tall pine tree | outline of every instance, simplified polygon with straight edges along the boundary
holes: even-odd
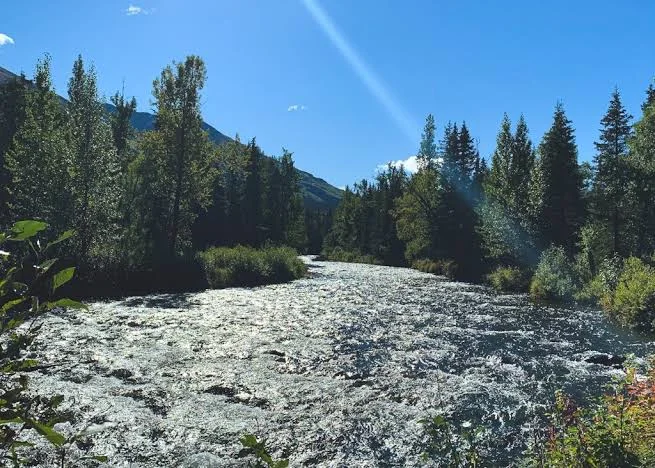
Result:
[[[623,106],[618,89],[613,92],[609,107],[601,122],[600,138],[595,144],[597,152],[594,159],[595,166],[592,190],[592,208],[594,217],[605,225],[611,234],[613,252],[624,254],[626,250],[621,243],[625,212],[628,183],[626,167],[626,158],[628,154],[628,142],[631,135],[631,128],[630,121],[632,117]]]
[[[570,121],[566,116],[563,106],[558,103],[555,109],[552,126],[544,136],[539,148],[538,169],[539,177],[534,181],[539,185],[534,188],[534,194],[537,198],[535,206],[538,217],[538,225],[541,239],[545,246],[552,245],[562,246],[571,254],[575,251],[578,232],[582,224],[584,215],[581,192],[582,188],[582,180],[577,161],[577,147],[575,142],[574,131]]]

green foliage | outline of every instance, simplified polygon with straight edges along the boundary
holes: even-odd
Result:
[[[628,144],[632,131],[630,124],[632,116],[624,109],[618,90],[614,90],[609,107],[601,122],[602,127],[599,140],[595,144],[597,152],[594,159],[594,175],[592,187],[592,209],[594,216],[607,230],[611,237],[609,247],[614,253],[625,253],[628,247],[625,239],[626,209],[629,203],[627,198],[629,189],[627,164]]]
[[[623,325],[644,330],[655,330],[655,268],[638,258],[632,257],[626,260],[613,292],[610,296],[603,300],[603,304],[611,317]]]
[[[329,261],[352,263],[375,264],[382,264],[378,259],[371,255],[362,255],[361,253],[357,252],[346,251],[340,247],[336,247],[332,249],[324,249],[322,256],[325,259]]]
[[[589,281],[583,284],[583,287],[574,296],[577,301],[603,305],[606,309],[611,303],[612,297],[618,283],[623,267],[624,260],[618,256],[614,256],[603,260],[598,268],[598,273]],[[580,268],[576,266],[576,269]]]
[[[454,261],[449,259],[441,260],[420,259],[414,261],[412,264],[412,268],[428,273],[445,276],[450,279],[456,279],[457,277],[458,266]]]
[[[572,125],[566,116],[562,105],[558,104],[555,110],[552,126],[544,136],[539,147],[536,172],[533,173],[531,192],[532,199],[532,209],[543,245],[563,246],[568,254],[574,253],[577,242],[577,233],[582,223],[584,214],[582,200],[582,179],[577,161],[577,148]]]
[[[497,267],[494,271],[487,275],[487,281],[496,291],[503,292],[523,292],[527,291],[530,283],[530,279],[529,274],[517,267]]]
[[[266,440],[258,441],[255,435],[247,434],[240,439],[240,441],[245,450],[245,454],[253,455],[256,459],[255,468],[287,468],[289,465],[289,459],[274,460],[266,446]]]
[[[601,467],[625,467],[652,466],[655,462],[655,422],[653,410],[655,406],[655,374],[651,371],[645,380],[636,380],[634,369],[628,369],[625,378],[617,383],[609,393],[586,408],[577,407],[572,399],[560,392],[556,393],[547,439],[533,448],[526,462],[526,466],[574,468]]]
[[[423,425],[427,439],[426,449],[421,456],[423,462],[434,461],[440,466],[453,468],[482,466],[483,458],[480,448],[484,427],[474,427],[469,423],[465,423],[460,426],[453,424],[440,414],[432,418],[419,421]]]
[[[577,282],[572,262],[569,259],[563,247],[552,247],[543,252],[530,285],[530,294],[533,299],[542,300],[566,301],[572,299],[577,289]]]
[[[0,235],[0,246],[9,245],[12,253],[3,251],[4,260],[0,265],[0,458],[3,464],[22,465],[24,460],[20,456],[21,450],[34,446],[25,436],[32,431],[40,435],[57,449],[59,459],[64,463],[67,451],[84,434],[77,434],[68,438],[55,430],[54,425],[67,419],[57,409],[64,399],[60,395],[40,396],[30,392],[28,374],[39,368],[39,363],[28,355],[40,329],[39,320],[48,312],[57,308],[69,308],[86,309],[85,305],[67,298],[54,297],[55,290],[73,277],[74,268],[60,268],[60,261],[56,258],[46,258],[46,254],[52,245],[71,238],[73,233],[67,232],[51,243],[42,243],[38,236],[47,230],[47,225],[40,221],[28,220],[18,222],[7,232]],[[91,458],[98,460],[105,457],[91,456]]]
[[[295,250],[288,247],[268,247],[260,249],[242,246],[232,248],[224,247],[211,248],[199,254],[210,287],[217,289],[238,286],[254,286],[275,283],[287,282],[303,277],[306,273],[307,269],[304,263],[298,258]]]

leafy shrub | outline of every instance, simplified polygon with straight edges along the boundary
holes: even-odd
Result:
[[[586,282],[580,290],[574,296],[577,301],[603,305],[603,307],[609,306],[623,268],[624,259],[616,256],[603,260],[598,268],[598,272],[591,281]]]
[[[606,295],[602,302],[609,315],[623,325],[646,330],[655,330],[655,268],[632,256],[626,260],[623,270],[618,278],[613,294]]]
[[[455,279],[457,274],[458,268],[457,264],[452,260],[447,259],[445,260],[441,260],[419,259],[412,262],[412,268],[423,272],[445,276],[451,279]]]
[[[54,309],[75,308],[87,308],[83,304],[59,296],[59,289],[74,277],[75,267],[62,268],[58,258],[47,258],[54,246],[73,237],[73,231],[67,231],[52,242],[42,243],[38,236],[47,230],[48,225],[40,221],[18,221],[7,233],[0,233],[0,247],[11,244],[11,253],[0,248],[0,353],[0,465],[5,466],[10,462],[16,467],[25,461],[19,455],[21,449],[34,445],[24,437],[31,432],[37,433],[57,448],[62,467],[66,458],[66,450],[85,437],[82,433],[67,438],[54,429],[54,424],[68,420],[57,408],[64,401],[61,395],[40,396],[30,392],[28,374],[39,368],[39,361],[27,356],[40,328],[39,319]],[[78,458],[105,462],[104,456],[83,456]]]
[[[330,261],[350,263],[356,263],[373,264],[378,265],[383,263],[373,255],[365,255],[355,251],[347,251],[340,247],[335,247],[334,249],[323,251],[322,259]]]
[[[528,289],[530,281],[529,274],[516,267],[499,267],[487,276],[487,281],[496,291],[519,292],[523,292]]]
[[[562,247],[552,247],[543,252],[536,270],[530,285],[530,294],[534,299],[541,300],[568,300],[572,299],[577,289],[577,283],[573,265]]]
[[[655,466],[655,373],[653,366],[645,379],[637,379],[634,369],[628,369],[626,378],[615,386],[614,390],[588,408],[580,408],[568,397],[562,393],[557,393],[547,439],[533,449],[527,466],[570,467],[606,467]]]
[[[300,278],[305,275],[307,269],[304,263],[299,259],[295,250],[288,247],[269,247],[261,249],[257,249],[250,247],[238,246],[233,248],[223,247],[212,248],[199,254],[200,261],[202,262],[208,283],[211,288],[224,288],[234,286],[250,286],[286,282]]]
[[[253,468],[287,468],[289,465],[289,460],[285,459],[275,460],[270,454],[265,440],[258,440],[253,434],[246,434],[239,440],[244,448],[242,452],[243,455],[251,455],[256,459],[256,463],[253,465]]]

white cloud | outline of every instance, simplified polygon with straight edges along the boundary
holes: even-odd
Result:
[[[0,33],[0,46],[3,46],[7,44],[15,44],[14,39],[7,35],[2,33]]]
[[[125,11],[126,15],[129,16],[140,15],[138,14],[148,15],[155,12],[155,9],[145,9],[141,7],[133,5],[130,4],[128,8]]]
[[[399,168],[402,166],[406,171],[410,173],[414,173],[418,171],[418,161],[416,155],[413,155],[403,160],[390,161],[389,163],[385,164],[378,165],[377,170],[381,171],[385,170],[390,163],[394,167]]]
[[[307,110],[307,107],[305,105],[294,104],[294,105],[289,105],[287,111],[289,112],[302,111]]]

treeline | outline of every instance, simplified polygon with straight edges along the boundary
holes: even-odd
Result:
[[[466,124],[447,124],[440,142],[436,143],[434,118],[428,115],[418,154],[419,170],[409,177],[403,169],[390,166],[371,183],[363,181],[348,189],[334,216],[334,224],[325,241],[324,250],[327,257],[370,260],[395,265],[410,265],[436,272],[446,272],[460,279],[479,280],[491,273],[491,281],[503,287],[520,289],[531,284],[535,296],[556,298],[589,296],[589,286],[598,275],[621,277],[622,266],[610,273],[605,266],[633,256],[647,276],[655,250],[655,89],[651,84],[642,107],[642,114],[636,122],[623,106],[618,89],[613,92],[607,112],[602,119],[593,164],[579,162],[573,126],[561,104],[556,105],[551,126],[536,147],[531,141],[525,119],[521,115],[514,128],[507,114],[503,118],[489,169],[479,154]],[[616,283],[605,286],[605,301],[611,303]],[[641,309],[655,309],[655,289],[653,285],[653,291],[639,291],[644,296],[653,299],[654,303]],[[563,268],[572,273],[565,281],[554,271]]]
[[[267,157],[253,140],[245,144],[236,139],[219,147],[213,144],[202,127],[201,93],[206,81],[206,67],[200,57],[188,56],[185,61],[167,66],[153,82],[152,103],[157,117],[153,131],[136,132],[129,123],[137,104],[119,92],[110,98],[116,111],[108,113],[99,95],[95,69],[86,66],[80,56],[74,63],[66,101],[57,96],[51,82],[50,57],[46,57],[37,64],[34,79],[29,82],[24,76],[0,86],[0,224],[7,228],[16,219],[38,219],[46,221],[52,234],[74,229],[77,233],[70,248],[64,253],[77,267],[86,286],[99,293],[184,289],[199,286],[196,253],[211,246],[241,244],[258,247],[265,244],[290,246],[302,250],[308,244],[302,197],[291,153],[285,150],[280,158]]]

